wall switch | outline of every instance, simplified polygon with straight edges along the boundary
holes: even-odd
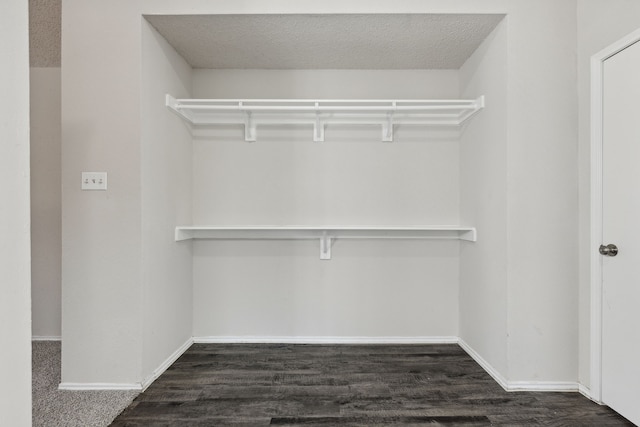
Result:
[[[107,190],[107,172],[82,172],[82,181],[81,190]]]

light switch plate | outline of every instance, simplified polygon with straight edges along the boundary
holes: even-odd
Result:
[[[82,181],[81,190],[107,190],[107,172],[82,172]]]

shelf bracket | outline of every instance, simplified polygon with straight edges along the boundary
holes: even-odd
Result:
[[[313,141],[316,142],[324,142],[325,138],[324,133],[324,124],[320,117],[320,113],[316,112],[316,116],[314,124],[313,133]],[[317,110],[319,105],[317,102],[315,105]]]
[[[331,255],[332,237],[328,236],[326,231],[324,231],[323,234],[320,239],[320,259],[323,260],[329,260],[331,259]]]
[[[382,123],[382,141],[385,142],[392,142],[393,140],[393,113],[389,113],[388,112],[386,121]],[[395,108],[395,104],[394,102],[394,106]]]
[[[251,112],[245,112],[245,142],[252,142],[256,141],[256,123],[252,120],[252,116]],[[242,107],[241,103],[239,107]]]

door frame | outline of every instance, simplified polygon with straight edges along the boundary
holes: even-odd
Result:
[[[597,402],[602,403],[602,284],[603,276],[602,257],[596,249],[603,243],[603,152],[604,145],[603,134],[603,77],[604,61],[632,45],[640,41],[640,30],[636,30],[591,57],[591,133],[590,214],[590,237],[589,242],[590,264],[590,359],[590,378],[589,397]]]

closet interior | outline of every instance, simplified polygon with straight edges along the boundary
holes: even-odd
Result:
[[[462,213],[465,181],[462,165],[476,129],[496,100],[481,87],[473,87],[475,74],[462,71],[473,54],[501,20],[499,15],[396,15],[391,23],[418,38],[424,26],[440,28],[440,52],[468,49],[453,60],[430,52],[423,69],[412,69],[415,54],[390,54],[390,49],[402,47],[396,37],[375,55],[371,51],[325,66],[319,61],[332,47],[319,45],[320,37],[295,20],[331,23],[367,48],[385,38],[383,34],[368,42],[357,32],[380,16],[336,16],[260,16],[198,17],[148,16],[143,49],[143,151],[143,191],[150,205],[171,205],[160,234],[151,235],[149,241],[171,239],[178,258],[167,258],[167,265],[181,263],[184,283],[193,290],[193,336],[196,341],[254,340],[259,341],[448,342],[459,335],[461,253],[492,232]],[[271,24],[300,42],[256,48],[246,36],[251,27]],[[235,27],[218,43],[235,53],[218,59],[203,43],[216,35],[198,35],[196,30],[216,33],[215,24]],[[278,68],[270,54],[282,58],[295,54],[312,62]],[[454,34],[464,26],[481,39],[461,40]],[[368,57],[374,58],[370,69],[359,68]],[[169,191],[154,187],[166,179]],[[243,49],[254,57],[238,59]],[[434,41],[417,39],[413,45]],[[198,53],[212,57],[193,59]],[[211,68],[198,68],[198,60]],[[161,249],[149,244],[150,253]]]

